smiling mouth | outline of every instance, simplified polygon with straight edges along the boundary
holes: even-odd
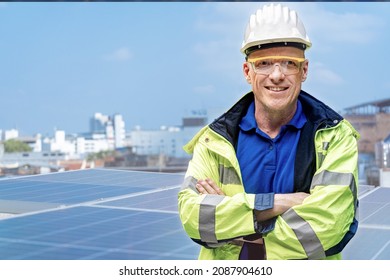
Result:
[[[288,87],[265,87],[269,90],[275,92],[279,92],[284,91],[288,89]]]

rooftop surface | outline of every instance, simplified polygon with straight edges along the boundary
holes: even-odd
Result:
[[[84,259],[93,260],[97,259],[162,260],[189,260],[197,258],[199,246],[190,240],[183,231],[178,215],[177,206],[177,195],[183,178],[183,174],[160,173],[103,169],[88,169],[84,170],[13,178],[0,180],[0,213],[4,213],[0,218],[0,259],[37,259],[41,260],[62,259]],[[344,259],[390,259],[390,215],[390,188],[361,186],[359,195],[360,201],[360,220],[359,229],[355,237],[345,249]]]

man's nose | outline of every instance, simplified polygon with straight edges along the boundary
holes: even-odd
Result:
[[[284,79],[285,76],[283,72],[282,71],[281,66],[278,64],[274,64],[272,72],[269,75],[270,79],[274,81],[275,82],[277,82]]]

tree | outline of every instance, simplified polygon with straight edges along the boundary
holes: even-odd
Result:
[[[104,150],[106,151],[102,151],[95,153],[90,153],[87,157],[87,161],[90,161],[102,159],[103,160],[107,158],[107,157],[111,157],[115,156],[115,151],[109,150]]]
[[[14,139],[10,139],[4,142],[4,152],[7,153],[24,152],[28,152],[32,151],[32,148],[27,144],[21,141]]]

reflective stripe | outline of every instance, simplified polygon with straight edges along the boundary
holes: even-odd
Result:
[[[326,151],[328,150],[329,146],[329,142],[323,142],[322,145],[322,152],[318,152],[317,154],[318,158],[318,167],[322,167],[321,166],[326,156]]]
[[[322,149],[325,151],[328,150],[329,144],[329,142],[324,142],[322,143],[323,145]]]
[[[186,178],[185,179],[181,186],[181,190],[183,190],[187,188],[189,188],[196,192],[197,193],[199,193],[197,189],[196,190],[197,179],[191,176],[190,176]]]
[[[207,247],[212,248],[218,248],[228,243],[226,242],[221,242],[217,243],[206,243]]]
[[[356,206],[357,200],[357,188],[356,184],[355,179],[352,173],[345,173],[333,172],[325,170],[320,173],[315,175],[312,180],[311,189],[312,189],[318,185],[345,185],[349,186],[350,189],[353,194],[354,200],[354,204],[356,210],[357,204]]]
[[[318,168],[319,168],[321,167],[323,162],[325,158],[325,156],[322,152],[318,152],[317,154],[318,160]]]
[[[207,194],[204,198],[200,204],[199,215],[199,230],[201,241],[209,243],[218,243],[215,232],[215,221],[216,207],[225,197],[221,195],[217,195]]]
[[[241,181],[236,171],[233,167],[225,167],[224,165],[220,164],[219,167],[219,172],[220,182],[223,184],[241,184]]]
[[[291,228],[294,232],[306,253],[308,259],[323,259],[326,257],[324,249],[314,230],[312,228],[309,223],[302,218],[291,208],[283,214],[282,213],[282,217]]]

